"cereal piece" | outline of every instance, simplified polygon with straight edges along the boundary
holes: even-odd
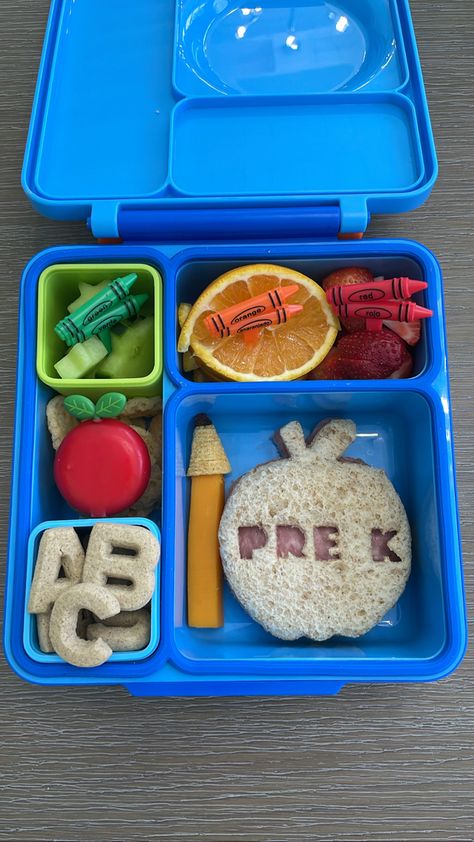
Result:
[[[122,516],[137,517],[146,517],[161,503],[162,477],[161,465],[153,464],[151,470],[150,479],[147,487],[143,495],[132,507],[122,514]]]
[[[194,430],[192,444],[191,456],[187,474],[189,477],[207,475],[221,475],[229,473],[231,469],[229,462],[220,439],[215,428],[207,416],[197,416],[197,423]]]
[[[161,451],[162,435],[162,415],[160,414],[154,417],[151,422],[149,428],[149,432],[159,444]]]
[[[150,601],[155,587],[155,567],[160,557],[160,545],[156,538],[147,528],[139,526],[103,522],[95,524],[90,535],[86,559],[83,572],[83,581],[103,586],[107,585],[107,590],[114,594],[119,601],[121,611],[133,611],[141,608]],[[109,579],[125,580],[131,584],[108,583]],[[127,550],[127,554],[118,551]]]
[[[135,429],[139,428],[147,431],[147,423],[145,417],[139,417],[131,419],[121,417],[120,419],[129,426]]]
[[[162,401],[161,397],[157,396],[155,397],[137,397],[129,399],[120,417],[120,419],[140,417],[151,417],[162,413]]]
[[[205,383],[203,382],[208,382],[211,378],[200,368],[198,368],[192,372],[194,382]]]
[[[40,614],[48,612],[55,601],[64,591],[81,581],[85,555],[84,550],[77,534],[72,527],[55,527],[45,531],[41,537],[28,604],[28,609],[30,613]],[[65,577],[58,578],[62,567]]]
[[[120,606],[116,597],[110,592],[110,588],[105,588],[89,583],[72,585],[56,600],[51,613],[50,632],[51,642],[57,654],[67,662],[78,667],[88,667],[99,666],[109,659],[112,653],[110,646],[101,638],[94,641],[86,641],[77,636],[78,615],[80,611],[86,609],[91,611],[101,619],[113,616],[120,612]]]
[[[200,368],[197,359],[191,351],[185,351],[182,356],[183,370],[185,373],[189,373],[195,371]]]
[[[51,611],[49,611],[44,613],[36,615],[38,642],[40,650],[45,653],[52,653],[54,650],[50,638],[49,629],[50,625]]]
[[[149,610],[144,609],[132,612],[124,611],[113,617],[105,620],[101,623],[92,623],[87,630],[87,639],[92,640],[103,639],[110,646],[113,651],[137,651],[142,649],[149,643],[151,623]]]
[[[145,517],[151,513],[161,502],[162,472],[161,466],[162,456],[162,415],[161,413],[153,417],[148,431],[144,431],[130,424],[143,439],[147,445],[149,451],[152,464],[150,477],[148,485],[142,497],[134,503],[134,505],[121,513],[122,517]]]
[[[64,396],[57,395],[49,401],[46,408],[46,416],[48,429],[51,435],[53,448],[57,450],[67,434],[79,424],[79,421],[71,415],[64,407]]]

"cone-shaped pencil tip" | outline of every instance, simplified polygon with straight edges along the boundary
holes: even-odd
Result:
[[[223,475],[230,472],[231,468],[221,441],[215,428],[208,416],[204,414],[196,416],[195,421],[196,425],[193,434],[190,460],[188,470],[188,476],[211,475]],[[205,419],[203,423],[201,419]]]
[[[212,426],[212,422],[210,418],[206,414],[202,413],[196,415],[194,421],[196,427],[208,426]]]

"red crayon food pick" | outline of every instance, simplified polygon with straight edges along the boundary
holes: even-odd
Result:
[[[355,303],[348,303],[340,305],[336,309],[342,317],[357,317],[369,320],[395,320],[409,322],[433,316],[433,311],[411,302],[405,301],[385,301],[371,304]]]
[[[57,452],[54,464],[54,478],[61,494],[69,505],[80,512],[95,517],[103,517],[115,514],[134,504],[144,492],[149,482],[151,467],[150,455],[143,439],[126,424],[112,417],[95,416],[94,420],[86,420],[66,435]],[[91,419],[89,403],[95,411],[93,403],[76,395],[65,400],[65,406],[71,411],[71,400],[78,402],[80,409],[72,414]],[[100,413],[100,400],[96,408]],[[120,412],[124,405],[122,401]]]
[[[346,303],[366,303],[390,301],[409,298],[414,294],[427,288],[428,284],[423,281],[413,280],[405,277],[373,281],[369,284],[355,284],[342,286],[332,286],[327,291],[327,299],[330,304],[337,307]]]
[[[370,270],[366,268],[353,266],[339,269],[326,276],[322,281],[322,286],[326,293],[333,287],[357,285],[370,285],[375,281],[374,276]],[[359,331],[365,329],[364,319],[352,318],[341,319],[341,323],[346,331],[351,332]]]

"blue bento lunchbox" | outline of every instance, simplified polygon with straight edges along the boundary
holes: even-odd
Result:
[[[347,682],[425,681],[444,677],[460,663],[467,642],[450,407],[441,271],[436,259],[423,245],[405,240],[360,240],[372,213],[403,212],[419,206],[429,195],[438,171],[421,73],[407,0],[272,0],[251,9],[227,0],[101,0],[52,0],[23,171],[23,187],[37,210],[56,219],[85,219],[100,245],[54,247],[36,256],[27,266],[21,284],[13,482],[5,616],[5,651],[12,668],[26,680],[44,685],[120,684],[136,695],[334,694]],[[57,659],[37,658],[25,627],[24,607],[31,569],[27,552],[43,521],[65,522],[76,516],[59,496],[52,475],[53,452],[45,424],[45,407],[53,392],[36,377],[37,283],[47,266],[69,264],[150,264],[163,280],[163,507],[152,519],[161,526],[162,544],[155,635],[145,657],[117,659],[94,669],[80,670]],[[186,622],[186,539],[189,493],[186,473],[195,414],[208,411],[217,427],[232,466],[229,483],[253,466],[277,455],[269,436],[286,422],[298,418],[307,432],[321,419],[337,416],[354,418],[359,434],[349,453],[385,470],[405,503],[412,530],[414,567],[400,601],[371,632],[358,639],[336,637],[324,643],[278,641],[250,619],[229,591],[225,591],[224,626],[216,630],[190,628]],[[297,269],[318,281],[335,268],[357,264],[388,277],[405,275],[429,282],[417,301],[434,310],[415,352],[413,376],[405,380],[194,383],[183,370],[176,349],[178,302],[193,300],[219,274],[237,265],[273,262]]]

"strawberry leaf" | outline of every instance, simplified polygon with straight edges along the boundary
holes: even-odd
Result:
[[[118,416],[123,410],[127,402],[127,398],[121,393],[113,393],[113,392],[102,396],[98,401],[95,408],[96,416],[102,418],[112,418]]]
[[[79,395],[72,395],[65,398],[64,403],[65,409],[74,417],[81,421],[88,420],[95,417],[95,405],[89,398]]]

